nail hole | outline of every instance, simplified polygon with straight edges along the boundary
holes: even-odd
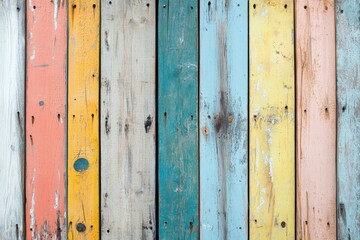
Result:
[[[240,7],[240,4],[237,4],[238,7]]]
[[[92,5],[94,9],[96,8],[96,4],[94,4]]]
[[[308,110],[304,109],[304,113],[308,112],[306,111]]]
[[[33,115],[31,118],[32,124],[34,124],[35,119]]]
[[[345,12],[341,9],[340,12],[341,13]]]
[[[33,231],[32,227],[31,229],[30,227],[30,231]]]
[[[328,112],[328,108],[325,108],[325,111]]]
[[[167,115],[167,112],[164,112],[164,117],[168,116]]]
[[[286,224],[283,220],[281,223],[281,227],[284,228],[286,227]]]
[[[94,114],[91,114],[92,120],[94,118]]]
[[[149,7],[150,7],[150,3],[147,3],[146,6]]]
[[[109,1],[110,6],[112,3],[112,1]]]
[[[342,112],[345,112],[346,108],[346,106],[343,106],[342,108]]]
[[[328,222],[327,221],[327,226],[330,227],[330,223]]]
[[[193,115],[191,115],[191,120],[193,120]]]
[[[107,233],[110,233],[110,229],[107,229]]]
[[[307,9],[307,6],[305,4],[304,9]]]
[[[193,6],[190,6],[190,9],[193,10]]]
[[[285,109],[288,110],[288,106],[285,106]]]
[[[75,9],[77,6],[78,5],[74,4],[71,6]]]
[[[95,74],[92,74],[92,77],[95,77]]]
[[[255,219],[254,222],[257,223],[257,219]]]
[[[284,8],[287,9],[287,4],[286,5],[285,3]]]
[[[91,224],[90,229],[93,230],[93,225],[92,226]]]
[[[75,118],[75,115],[73,115],[73,118]]]
[[[34,4],[33,9],[36,9],[36,6]]]
[[[206,116],[209,118],[207,119],[211,119],[211,116],[210,115]]]
[[[325,6],[325,10],[328,10],[328,6]]]
[[[253,8],[256,9],[256,4],[253,4]]]
[[[20,11],[20,7],[15,8],[18,10],[16,11]]]
[[[60,114],[57,114],[58,121],[60,121]]]
[[[164,10],[166,7],[166,5],[163,5]]]
[[[308,221],[305,221],[306,226],[308,223]]]

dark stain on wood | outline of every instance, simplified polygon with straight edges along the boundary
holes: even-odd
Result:
[[[145,132],[146,133],[148,133],[151,127],[153,119],[152,121],[152,119],[151,115],[149,115],[144,122]]]

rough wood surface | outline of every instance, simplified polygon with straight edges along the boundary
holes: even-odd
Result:
[[[335,68],[335,26],[334,1],[330,0],[313,1],[303,0],[297,0],[296,5],[296,61],[297,83],[297,239],[309,240],[314,239],[336,239],[336,122],[336,91]]]
[[[176,1],[160,0],[158,4],[158,72],[159,76],[158,91],[158,147],[159,213],[159,239],[199,239],[199,214],[198,137],[198,1],[194,0],[182,1]]]
[[[124,239],[155,239],[156,220],[155,199],[155,124],[155,34],[156,4],[154,0],[126,1],[110,1],[102,1],[101,50],[101,159],[101,217],[102,221],[101,232],[102,239],[116,239],[120,237]]]
[[[248,227],[248,135],[248,118],[247,114],[248,104],[248,5],[245,1],[204,0],[200,2],[200,127],[200,171],[201,239],[247,239]]]
[[[24,85],[25,81],[24,77],[25,63],[25,17],[26,9],[24,0],[0,0],[0,87],[0,172],[0,239],[19,240],[24,238],[24,217],[23,219],[24,211],[23,175],[24,157]]]
[[[249,61],[250,67],[250,111],[249,115],[250,121],[250,162],[249,166],[250,190],[250,210],[249,219],[251,240],[266,239],[294,239],[295,235],[295,111],[294,46],[294,6],[292,0],[251,0],[249,5],[250,27],[250,57]]]
[[[100,55],[99,51],[100,41],[100,0],[71,0],[68,4],[68,33],[69,31],[68,50],[68,128],[68,237],[70,240],[75,239],[100,239],[100,223],[99,187],[100,183],[99,176],[99,78],[99,63]]]
[[[338,105],[337,116],[337,134],[338,138],[337,143],[337,187],[338,191],[337,214],[338,220],[337,235],[339,240],[352,239],[357,239],[360,235],[360,156],[359,152],[360,146],[360,123],[359,119],[360,115],[360,26],[360,5],[358,0],[337,0],[336,3],[336,40],[337,65],[337,101]]]
[[[27,6],[27,77],[26,100],[26,197],[26,239],[65,239],[66,234],[65,213],[65,172],[66,160],[65,156],[66,150],[65,128],[66,118],[65,112],[66,108],[66,40],[66,18],[67,8],[64,0],[52,1],[31,0]]]

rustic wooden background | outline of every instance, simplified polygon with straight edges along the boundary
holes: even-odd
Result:
[[[200,239],[301,240],[360,239],[360,32],[360,5],[358,0],[185,0],[48,0],[0,0],[0,240],[47,239]]]

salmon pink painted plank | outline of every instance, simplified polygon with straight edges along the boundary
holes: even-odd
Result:
[[[19,240],[24,238],[23,227],[24,226],[23,219],[24,212],[23,205],[23,192],[24,188],[23,183],[24,145],[24,93],[25,35],[25,14],[26,12],[24,0],[1,0],[0,3],[0,102],[0,181],[1,185],[0,190],[0,239]]]
[[[305,0],[297,0],[296,5],[296,43],[297,93],[297,217],[297,239],[326,239],[330,240],[336,238],[336,117],[336,92],[335,69],[335,23],[334,0],[309,1]]]
[[[65,239],[65,178],[65,155],[66,97],[66,19],[67,8],[65,0],[44,1],[36,0],[29,0],[27,6],[27,64],[26,113],[26,228],[26,239]]]

